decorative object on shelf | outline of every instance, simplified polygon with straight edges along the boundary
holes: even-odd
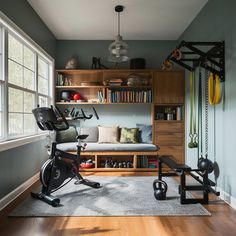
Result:
[[[133,74],[128,75],[127,80],[127,85],[130,86],[137,86],[148,85],[148,78],[141,77],[140,75],[132,73]]]
[[[73,100],[77,101],[82,99],[81,95],[79,94],[81,93],[74,93],[73,96]]]
[[[72,98],[73,91],[69,90],[65,90],[61,91],[60,95],[60,99],[64,101],[65,102],[69,102]]]
[[[74,58],[69,59],[66,64],[65,67],[65,69],[77,69],[78,64],[78,60],[77,62],[76,58],[72,57]]]
[[[130,61],[130,69],[145,69],[145,63],[146,65],[145,60],[144,58],[143,58],[132,58]]]
[[[57,78],[57,85],[59,86],[63,86],[64,84],[64,79],[62,74],[58,73]]]
[[[167,106],[163,105],[161,106],[157,106],[155,109],[155,119],[158,120],[169,120],[167,121],[176,120],[181,121],[183,118],[182,106],[172,105],[174,106]]]
[[[108,69],[108,67],[107,67],[101,63],[101,61],[100,57],[92,57],[92,64],[91,69]]]
[[[125,7],[121,5],[117,5],[116,7],[115,5],[115,12],[119,13],[118,14],[118,34],[115,39],[116,40],[109,45],[109,50],[110,54],[108,58],[109,61],[117,63],[127,61],[129,60],[129,57],[127,56],[128,50],[128,44],[124,42],[122,37],[120,34],[120,13],[123,12],[124,8]]]

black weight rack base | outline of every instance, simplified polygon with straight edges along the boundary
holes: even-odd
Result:
[[[215,183],[208,178],[208,173],[200,173],[199,170],[195,170],[191,169],[192,168],[187,165],[183,164],[179,164],[174,161],[168,156],[162,156],[158,157],[158,179],[162,181],[162,177],[168,177],[176,175],[180,175],[180,183],[179,187],[180,201],[181,204],[197,204],[195,203],[208,204],[209,202],[209,193],[211,192],[218,196],[219,196],[219,192],[217,192],[211,187],[216,185],[215,184]],[[201,191],[202,193],[202,198],[191,198],[187,197],[187,191]],[[187,185],[186,182],[186,176],[189,175],[195,179],[201,185]],[[163,164],[167,165],[172,171],[173,172],[167,173],[163,173],[162,170]],[[192,172],[195,172],[199,175],[197,175]]]

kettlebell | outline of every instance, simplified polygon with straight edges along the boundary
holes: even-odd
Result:
[[[156,179],[153,183],[154,195],[157,200],[165,200],[166,198],[166,194],[168,187],[166,182],[161,180]],[[161,184],[160,188],[159,185],[159,184]]]

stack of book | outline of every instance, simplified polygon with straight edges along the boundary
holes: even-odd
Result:
[[[113,78],[111,79],[110,79],[108,83],[110,87],[111,86],[121,86],[123,82],[124,81],[120,78]]]
[[[158,163],[157,159],[153,159],[149,158],[148,161],[148,168],[157,168],[158,167]]]
[[[157,159],[156,159],[152,157],[143,156],[139,156],[138,161],[138,168],[156,168],[158,167],[158,163]]]

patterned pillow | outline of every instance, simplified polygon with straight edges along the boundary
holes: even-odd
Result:
[[[138,143],[138,133],[139,129],[137,128],[121,128],[120,141],[120,143]]]

